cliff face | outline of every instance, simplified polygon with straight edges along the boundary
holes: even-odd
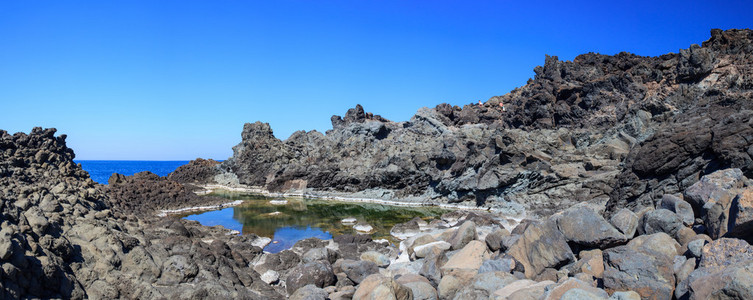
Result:
[[[348,111],[344,118],[332,116],[333,129],[326,133],[298,131],[284,142],[274,137],[268,123],[246,124],[232,158],[222,163],[221,168],[237,175],[240,183],[276,190],[300,189],[351,192],[382,198],[404,198],[411,201],[460,202],[493,207],[520,206],[546,214],[581,201],[611,201],[611,208],[622,202],[650,204],[653,192],[671,192],[690,185],[703,175],[724,167],[739,167],[749,173],[751,159],[747,151],[746,132],[753,82],[751,41],[753,34],[750,30],[711,30],[712,37],[701,45],[657,57],[643,57],[625,53],[612,56],[591,53],[578,56],[571,62],[547,56],[544,65],[535,68],[536,76],[524,86],[502,96],[493,97],[482,105],[452,106],[445,104],[419,110],[408,122],[392,122],[365,112],[360,105]],[[705,136],[704,141],[697,141],[695,136]]]

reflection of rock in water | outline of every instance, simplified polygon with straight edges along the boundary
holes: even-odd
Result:
[[[323,231],[321,228],[304,227],[284,227],[276,230],[273,238],[273,242],[268,245],[264,248],[264,251],[272,253],[276,253],[290,248],[298,241],[308,238],[315,237],[323,240],[332,239],[332,235],[328,232]]]

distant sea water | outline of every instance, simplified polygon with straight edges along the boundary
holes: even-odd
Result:
[[[107,160],[76,160],[73,162],[81,163],[83,170],[87,171],[92,179],[97,182],[106,185],[108,180],[113,173],[117,173],[129,176],[142,171],[149,171],[160,176],[166,176],[180,166],[187,164],[190,161],[129,161]]]

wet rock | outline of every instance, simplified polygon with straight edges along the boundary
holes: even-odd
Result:
[[[591,209],[584,207],[577,207],[566,210],[560,215],[556,216],[556,220],[559,230],[569,242],[588,248],[598,247],[603,249],[627,242],[627,238],[601,216]]]
[[[360,233],[369,233],[373,231],[374,229],[370,224],[363,222],[358,222],[357,224],[353,226],[353,229]]]
[[[524,265],[526,277],[533,278],[545,269],[549,267],[557,267],[565,265],[575,260],[572,251],[568,245],[565,237],[557,228],[555,222],[548,221],[528,226],[522,236],[506,252]]]
[[[420,226],[416,220],[412,220],[407,222],[394,225],[390,231],[390,234],[395,237],[402,240],[416,235],[420,233]]]
[[[385,299],[408,300],[413,298],[412,290],[398,283],[393,279],[384,276],[379,274],[372,274],[365,278],[361,284],[358,287],[353,296],[353,300],[366,299]]]
[[[332,268],[328,262],[316,261],[297,266],[289,271],[289,275],[285,278],[286,288],[290,295],[300,288],[310,284],[314,285],[321,288],[335,284],[336,278],[332,269]]]

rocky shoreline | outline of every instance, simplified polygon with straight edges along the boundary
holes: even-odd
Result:
[[[420,110],[409,122],[393,122],[364,111],[360,106],[332,119],[333,129],[327,133],[297,132],[285,141],[275,138],[267,123],[246,124],[232,158],[223,162],[195,160],[164,178],[145,171],[132,176],[112,175],[108,185],[98,185],[73,161],[74,153],[55,129],[34,128],[29,134],[0,132],[0,298],[87,299],[513,299],[753,299],[753,118],[753,30],[712,30],[709,41],[659,57],[644,57],[623,53],[613,56],[586,53],[567,63],[549,56],[527,85],[478,105],[452,107],[446,104]],[[420,204],[470,206],[478,210],[456,210],[433,220],[414,219],[394,226],[390,234],[401,241],[395,244],[366,235],[339,235],[330,240],[306,239],[279,253],[265,253],[262,249],[271,239],[250,234],[241,235],[220,226],[209,227],[160,212],[191,207],[218,207],[228,200],[199,193],[207,186],[258,187],[261,192],[318,196]],[[501,212],[525,212],[525,219],[505,219]],[[497,109],[502,102],[508,111]]]

